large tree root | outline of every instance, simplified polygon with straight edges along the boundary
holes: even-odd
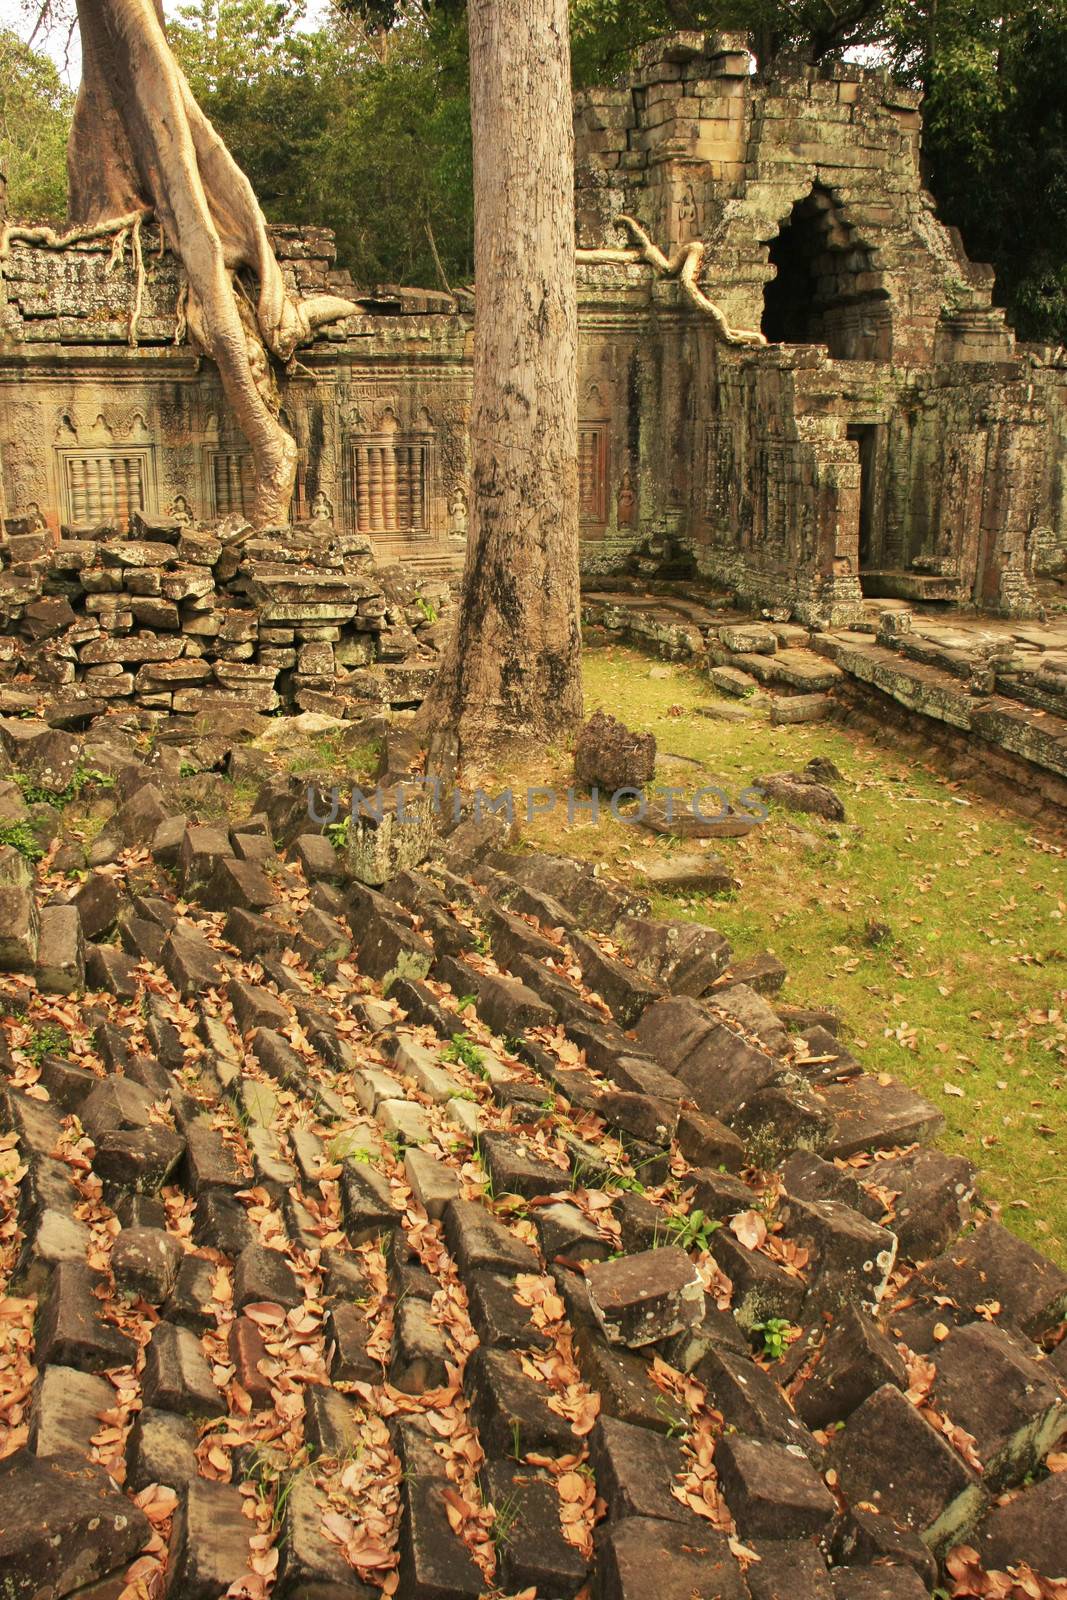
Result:
[[[47,226],[5,225],[0,231],[0,262],[9,257],[11,243],[25,243],[61,252],[76,245],[109,237],[113,238],[112,249],[105,272],[110,273],[122,261],[127,241],[131,244],[135,276],[134,291],[128,320],[127,335],[130,346],[135,347],[138,341],[138,325],[143,302],[145,275],[141,235],[142,225],[152,217],[151,209],[142,209],[85,227],[74,228],[62,234]]]
[[[704,313],[711,317],[723,342],[733,346],[766,345],[766,337],[758,330],[735,329],[730,327],[722,310],[705,295],[698,282],[707,252],[707,246],[700,240],[691,240],[679,246],[673,257],[668,258],[636,220],[627,215],[620,215],[617,221],[628,229],[638,242],[637,247],[626,249],[602,248],[577,250],[576,257],[579,263],[606,264],[648,264],[663,278],[677,278],[688,298]]]
[[[84,68],[69,145],[71,216],[78,230],[113,227],[113,219],[152,213],[182,265],[188,288],[178,312],[195,344],[216,362],[227,398],[251,450],[255,472],[255,525],[276,526],[287,522],[296,468],[297,446],[279,422],[280,403],[270,355],[284,362],[322,325],[359,310],[356,303],[326,294],[301,302],[289,297],[251,186],[196,103],[165,39],[161,12],[151,0],[77,0]],[[140,248],[139,226],[131,235],[136,262]],[[134,317],[140,306],[141,275],[134,295]]]

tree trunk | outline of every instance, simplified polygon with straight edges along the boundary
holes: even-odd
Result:
[[[358,309],[352,303],[327,295],[300,304],[288,297],[252,187],[195,101],[165,39],[161,6],[150,0],[76,0],[84,64],[68,151],[71,220],[88,227],[134,212],[154,213],[188,280],[187,322],[192,338],[218,365],[223,387],[252,452],[256,482],[255,520],[260,526],[286,523],[296,467],[296,445],[278,421],[279,402],[268,351],[284,361],[320,324]],[[253,281],[247,291],[239,275]]]
[[[576,388],[577,334],[572,118],[567,0],[469,0],[475,228],[475,303],[470,530],[458,623],[424,712],[434,770],[448,769],[455,757],[478,760],[506,748],[541,748],[571,729],[581,717]]]

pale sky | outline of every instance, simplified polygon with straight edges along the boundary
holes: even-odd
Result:
[[[66,27],[53,29],[47,34],[39,33],[34,46],[51,55],[71,88],[77,88],[80,74],[80,47],[76,25],[68,43],[68,31]],[[9,28],[28,41],[39,11],[39,0],[0,0],[0,27]],[[306,0],[304,27],[315,28],[329,9],[328,0]],[[167,16],[179,11],[182,0],[164,0],[164,11]],[[75,0],[65,0],[64,8],[73,12]]]

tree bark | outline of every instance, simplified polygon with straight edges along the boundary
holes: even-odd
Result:
[[[577,329],[572,121],[567,0],[469,0],[476,280],[471,447],[470,529],[458,622],[424,713],[434,771],[516,748],[538,749],[569,731],[581,717],[577,453]]]
[[[73,224],[89,227],[132,212],[153,213],[183,265],[188,283],[187,320],[189,333],[218,366],[224,390],[252,451],[256,481],[254,520],[260,526],[286,523],[295,473],[297,448],[278,420],[279,402],[268,351],[284,361],[320,324],[358,309],[351,303],[328,295],[301,303],[288,297],[252,187],[195,101],[166,41],[160,5],[150,0],[77,0],[83,59],[82,77],[69,144],[70,211]]]

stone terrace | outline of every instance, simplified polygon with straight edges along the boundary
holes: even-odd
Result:
[[[1067,623],[950,616],[882,600],[866,602],[862,620],[850,629],[814,629],[734,610],[728,597],[663,582],[622,582],[615,588],[583,595],[583,618],[587,625],[660,656],[702,666],[717,691],[751,704],[768,701],[772,722],[789,723],[835,718],[882,734],[891,726],[894,743],[923,753],[941,752],[952,774],[1004,806],[1060,830],[1067,822]]]
[[[515,850],[500,828],[466,820],[426,852],[429,836],[359,816],[334,842],[309,828],[306,789],[281,771],[265,775],[252,817],[228,830],[180,813],[166,775],[198,752],[190,726],[164,725],[151,764],[112,723],[80,737],[22,717],[0,725],[10,768],[32,775],[65,761],[114,780],[93,870],[72,884],[47,856],[36,872],[10,847],[0,858],[0,961],[8,1016],[0,1055],[2,1314],[0,1556],[4,1599],[133,1596],[162,1583],[172,1600],[246,1596],[359,1600],[380,1591],[425,1600],[493,1594],[631,1600],[917,1600],[960,1571],[1021,1569],[1031,1595],[1053,1596],[1067,1568],[1067,1474],[1056,1448],[1067,1425],[1067,1275],[982,1213],[968,1162],[936,1151],[939,1111],[897,1081],[869,1073],[835,1038],[833,1015],[780,1002],[781,969],[698,925],[654,920],[635,894],[571,860]],[[244,756],[241,718],[219,708],[204,749],[220,772]],[[390,734],[382,770],[402,778],[411,752]]]

